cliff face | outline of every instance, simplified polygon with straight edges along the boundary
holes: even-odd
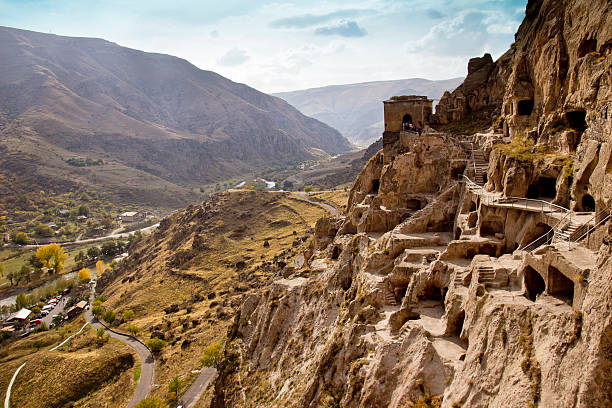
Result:
[[[612,405],[612,284],[610,198],[612,187],[609,100],[611,5],[605,1],[586,2],[530,1],[513,47],[494,64],[489,56],[470,61],[468,78],[456,91],[443,97],[435,120],[441,127],[499,118],[499,133],[477,134],[469,138],[455,138],[439,132],[419,136],[405,132],[383,136],[383,149],[367,163],[351,189],[346,217],[319,219],[311,243],[267,290],[246,297],[230,331],[212,406],[363,407],[461,406],[478,407],[604,407]],[[487,183],[483,186],[455,182],[461,175]],[[577,239],[587,225],[589,234]]]

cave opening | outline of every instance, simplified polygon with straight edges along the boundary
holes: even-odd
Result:
[[[395,287],[394,286],[393,293],[394,291],[394,296],[396,301],[401,303],[406,293],[408,285],[408,282],[407,282]]]
[[[376,194],[378,193],[380,185],[380,183],[379,179],[374,179],[372,182],[372,184],[371,193]]]
[[[504,234],[504,226],[502,220],[489,220],[482,222],[480,229],[480,236],[494,236],[498,233]]]
[[[535,199],[539,198],[539,189],[537,185],[535,184],[531,184],[528,188],[526,197],[531,199]]]
[[[594,198],[589,194],[585,194],[582,198],[581,202],[582,206],[582,211],[589,212],[595,212],[596,210],[596,204]]]
[[[525,287],[527,291],[526,295],[531,301],[535,301],[537,296],[545,291],[545,283],[543,279],[538,272],[529,266],[527,266],[524,272]]]
[[[454,237],[455,240],[459,240],[461,236],[462,232],[462,229],[460,228],[456,228],[455,232]]]
[[[417,199],[408,199],[406,203],[406,206],[408,209],[417,211],[421,209],[422,207],[422,205],[421,200]]]
[[[463,328],[465,317],[465,311],[461,310],[451,324],[451,333],[453,336],[460,337]]]
[[[470,205],[469,212],[472,212],[477,210],[477,206],[476,202],[472,201],[471,200]]]
[[[597,47],[597,40],[594,38],[589,39],[587,38],[583,38],[580,43],[578,47],[577,54],[578,58],[581,58],[588,54],[588,53],[596,51]]]
[[[586,111],[582,110],[577,110],[575,111],[571,111],[566,113],[566,117],[568,124],[571,128],[575,129],[581,132],[585,130],[587,126],[586,119]]]
[[[421,293],[418,297],[419,301],[430,300],[442,302],[443,298],[443,290],[436,286],[432,284],[428,284]]]
[[[548,271],[548,294],[557,298],[572,306],[573,302],[574,292],[574,282],[563,274],[556,268],[552,266],[549,266]]]
[[[524,100],[518,101],[517,107],[517,111],[518,115],[526,116],[531,115],[532,112],[534,107],[534,100],[532,99],[527,99],[529,100]]]
[[[556,179],[551,177],[539,177],[536,183],[532,184],[528,187],[527,194],[527,198],[535,199],[542,198],[554,199],[557,193],[556,188]]]

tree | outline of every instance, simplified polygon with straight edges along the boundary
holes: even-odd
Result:
[[[133,325],[128,325],[127,330],[134,336],[136,336],[140,330],[140,328],[135,325],[131,324]]]
[[[27,234],[24,232],[17,232],[13,231],[15,232],[11,232],[10,237],[11,241],[16,244],[19,245],[25,245],[27,244],[29,239],[28,238]]]
[[[43,223],[38,223],[34,228],[35,233],[40,236],[45,237],[51,237],[55,234],[54,233],[53,229],[47,225]]]
[[[87,268],[83,268],[78,271],[78,278],[80,283],[86,283],[90,281],[91,280],[89,271]]]
[[[115,319],[116,315],[116,313],[111,310],[106,310],[104,313],[102,318],[108,323],[113,323]]]
[[[42,262],[37,258],[36,254],[33,253],[28,260],[28,262],[33,268],[37,269],[41,269],[43,266]]]
[[[123,312],[123,318],[125,321],[129,321],[133,319],[134,318],[134,314],[133,310],[129,309],[128,309]]]
[[[21,294],[17,295],[15,302],[17,309],[19,309],[26,308],[29,304],[27,297],[25,294],[26,293],[19,293]]]
[[[44,266],[51,269],[55,274],[59,273],[63,270],[64,266],[64,262],[68,256],[60,245],[55,243],[52,243],[46,246],[37,249],[36,256],[41,262]]]
[[[78,215],[81,216],[88,216],[90,212],[89,207],[86,205],[82,205],[78,207]]]
[[[110,269],[110,267],[105,264],[104,261],[100,260],[99,259],[96,263],[97,276],[98,278],[106,271]]]
[[[294,184],[290,181],[286,180],[283,184],[283,189],[286,190],[292,190],[294,188]]]
[[[183,384],[182,380],[177,376],[176,376],[172,378],[168,384],[168,390],[172,393],[174,393],[175,399],[178,398],[178,394]]]
[[[310,192],[314,191],[314,189],[312,185],[305,185],[304,188],[304,192]]]
[[[103,244],[101,248],[102,255],[109,257],[113,256],[121,252],[121,244],[114,241],[108,241]]]
[[[101,253],[100,249],[96,246],[92,246],[94,247],[90,247],[87,251],[87,255],[90,259],[94,259],[98,258],[101,254]]]
[[[201,362],[203,366],[210,367],[217,367],[218,363],[219,363],[221,358],[221,354],[222,344],[218,342],[212,344],[204,349],[203,357],[201,358]]]
[[[78,268],[82,268],[86,265],[87,257],[84,251],[80,251],[75,257],[74,259]]]
[[[150,339],[145,343],[148,348],[154,353],[158,353],[165,347],[166,343],[165,341],[156,337]]]
[[[11,286],[12,286],[17,282],[14,282],[15,276],[15,275],[13,271],[11,271],[7,273],[6,278],[7,279],[9,280]]]
[[[105,308],[103,306],[99,305],[96,305],[92,307],[92,312],[98,319],[105,312]]]
[[[135,408],[164,408],[167,406],[166,405],[163,401],[156,397],[148,397],[138,402],[140,403],[136,404]]]

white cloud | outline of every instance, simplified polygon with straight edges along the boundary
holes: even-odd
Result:
[[[217,64],[223,66],[236,66],[241,65],[247,62],[250,58],[250,57],[245,50],[237,48],[233,48],[225,53],[224,55],[217,59]]]

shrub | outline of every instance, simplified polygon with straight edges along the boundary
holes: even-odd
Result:
[[[135,408],[164,408],[167,406],[166,405],[163,401],[156,397],[147,397],[141,401],[137,404],[136,404]]]
[[[103,320],[109,323],[111,323],[115,320],[116,314],[116,313],[111,310],[106,310],[103,315]]]
[[[46,345],[46,341],[42,339],[38,339],[32,343],[32,346],[38,350]]]
[[[158,353],[159,352],[165,347],[166,343],[165,341],[160,339],[156,337],[150,339],[146,342],[146,346],[154,353]]]
[[[93,306],[92,311],[92,312],[95,316],[99,318],[105,312],[105,308],[104,307],[100,305]]]
[[[28,243],[28,237],[26,233],[24,232],[12,232],[10,235],[10,240],[14,243],[20,245],[24,245]]]
[[[218,342],[216,342],[205,348],[204,351],[203,357],[201,358],[201,362],[203,366],[212,367],[217,367],[218,363],[219,363],[221,358],[221,354],[222,344]]]
[[[135,325],[129,325],[127,328],[128,331],[134,336],[138,335],[137,334],[140,330],[140,328]]]
[[[134,318],[134,314],[133,310],[129,309],[128,309],[123,312],[123,318],[125,321],[129,321],[133,319]]]
[[[175,394],[174,395],[176,399],[180,390],[183,384],[183,383],[178,376],[176,376],[172,378],[168,384],[168,389],[171,393]]]
[[[105,332],[105,328],[103,327],[101,327],[96,330],[96,336],[101,339],[102,338],[103,338]]]

